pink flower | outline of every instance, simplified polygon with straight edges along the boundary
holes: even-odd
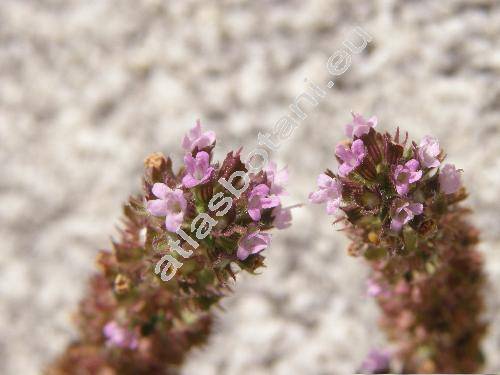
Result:
[[[381,285],[371,278],[367,280],[367,294],[372,297],[377,297],[383,295],[381,296],[387,297],[391,295],[391,292],[386,287],[382,287]]]
[[[291,207],[284,208],[280,205],[274,208],[272,213],[274,218],[273,225],[278,229],[284,229],[290,227],[292,219],[291,208]]]
[[[206,182],[210,178],[214,168],[209,165],[209,154],[203,151],[197,153],[195,159],[190,153],[185,155],[184,160],[186,167],[186,174],[183,179],[182,182],[185,187],[190,188]]]
[[[172,232],[176,232],[180,227],[183,221],[185,212],[187,205],[186,199],[184,198],[182,190],[178,189],[173,190],[163,183],[155,183],[152,189],[152,193],[159,199],[147,201],[147,210],[154,216],[161,217],[165,216],[166,218],[165,223],[166,229]]]
[[[353,112],[351,112],[354,120],[350,123],[346,124],[345,129],[345,133],[348,137],[352,138],[353,136],[360,137],[363,135],[368,133],[372,127],[376,127],[377,123],[377,117],[374,116],[367,120],[362,116]]]
[[[270,189],[267,185],[263,184],[259,184],[253,188],[249,195],[248,200],[248,212],[250,217],[255,221],[260,220],[261,216],[261,210],[264,209],[276,207],[280,204],[280,198],[277,196],[270,196]]]
[[[420,144],[417,150],[418,157],[422,166],[426,168],[431,168],[438,167],[441,163],[437,157],[440,153],[440,149],[438,141],[436,138],[429,136],[424,136],[422,139]]]
[[[345,177],[361,163],[366,154],[366,149],[362,140],[358,139],[353,142],[350,149],[342,144],[338,144],[335,152],[338,157],[343,161],[339,168],[339,176]]]
[[[258,231],[244,236],[240,239],[238,243],[237,256],[239,260],[244,260],[251,254],[256,254],[262,251],[268,247],[270,243],[271,239],[271,235],[266,233],[262,233]]]
[[[119,326],[115,321],[111,321],[106,324],[103,329],[103,332],[107,340],[107,345],[114,346],[124,348],[133,349],[131,350],[137,349],[138,345],[138,341],[137,337],[135,333],[124,328]]]
[[[202,132],[201,127],[201,123],[198,119],[196,124],[183,139],[182,146],[186,151],[190,152],[197,147],[199,151],[200,150],[214,143],[216,137],[215,132],[211,131]]]
[[[440,190],[446,194],[451,194],[456,192],[460,188],[461,184],[461,170],[456,169],[455,165],[451,164],[446,164],[441,170],[439,174],[439,178]]]
[[[381,294],[382,294],[383,290],[381,286],[372,279],[369,279],[367,283],[367,294],[372,297],[375,297]]]
[[[317,182],[319,189],[314,192],[309,194],[309,202],[320,204],[321,203],[327,202],[327,213],[331,215],[335,213],[338,209],[341,203],[342,199],[341,190],[342,192],[341,184],[335,179],[325,174],[320,174],[318,177]]]
[[[422,171],[418,170],[419,166],[419,162],[415,159],[411,159],[403,165],[398,165],[395,170],[393,176],[397,192],[402,196],[407,194],[409,189],[409,185],[421,179],[422,175]]]
[[[423,205],[420,203],[410,203],[405,201],[401,201],[399,205],[396,208],[392,216],[391,225],[390,223],[391,230],[398,232],[400,231],[403,225],[407,223],[414,218],[415,215],[419,215],[423,213]]]
[[[358,372],[369,374],[377,374],[390,373],[390,362],[391,358],[389,353],[384,351],[375,350],[371,350],[369,354],[362,363],[361,367]]]
[[[278,171],[277,168],[276,163],[270,162],[268,166],[265,170],[266,174],[270,183],[270,194],[279,196],[283,195],[287,195],[284,186],[288,181],[289,176],[288,171],[286,167]]]

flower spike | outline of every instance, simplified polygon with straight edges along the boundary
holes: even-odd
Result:
[[[365,120],[362,116],[353,114],[354,120],[345,128],[349,139],[338,144],[335,149],[339,164],[337,175],[329,170],[318,177],[318,189],[309,195],[309,202],[326,205],[328,215],[334,213],[343,230],[353,241],[348,250],[350,255],[364,257],[372,269],[367,293],[376,299],[383,313],[381,325],[393,342],[396,350],[389,352],[371,351],[359,370],[365,373],[388,373],[395,360],[403,364],[401,373],[462,373],[479,372],[482,364],[481,341],[486,329],[482,314],[484,304],[482,292],[484,281],[481,256],[474,246],[478,241],[478,232],[465,219],[470,211],[458,204],[468,196],[461,184],[461,171],[451,164],[442,165],[444,155],[437,139],[426,135],[419,144],[412,142],[408,144],[408,133],[401,139],[399,127],[394,136],[375,130],[376,120]]]
[[[119,240],[113,241],[113,251],[102,251],[98,258],[99,272],[91,280],[88,293],[81,303],[76,319],[80,333],[79,337],[46,372],[51,375],[82,374],[175,374],[191,348],[205,343],[211,330],[213,319],[212,308],[231,292],[230,282],[235,279],[234,264],[246,272],[253,274],[264,265],[264,255],[271,242],[270,230],[286,228],[291,224],[291,207],[282,207],[281,197],[287,194],[285,184],[289,173],[284,169],[278,169],[274,163],[267,167],[266,172],[249,174],[240,156],[241,150],[229,152],[221,164],[212,162],[213,150],[216,141],[214,131],[202,131],[199,120],[184,138],[182,145],[185,151],[184,166],[174,173],[171,160],[160,153],[151,154],[145,161],[144,187],[142,196],[131,198],[124,208],[124,223]]]

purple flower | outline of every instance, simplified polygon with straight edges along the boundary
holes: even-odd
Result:
[[[253,188],[248,197],[248,212],[250,217],[255,221],[260,220],[261,216],[261,210],[264,209],[276,207],[280,204],[280,198],[277,196],[269,196],[270,192],[270,188],[264,184],[259,184]]]
[[[115,321],[111,321],[106,324],[103,329],[103,332],[107,340],[108,345],[122,348],[126,348],[134,350],[138,348],[138,341],[137,337],[135,333],[124,328],[118,325]]]
[[[203,151],[197,153],[195,159],[190,153],[185,155],[184,160],[186,167],[186,174],[183,179],[182,182],[185,187],[190,188],[206,182],[210,178],[214,168],[210,166],[209,161],[209,154]]]
[[[399,232],[404,224],[408,223],[409,221],[413,219],[415,215],[419,215],[423,213],[423,205],[420,203],[410,203],[406,201],[401,201],[395,209],[392,218],[390,226],[393,231]]]
[[[393,175],[394,181],[398,194],[403,196],[407,194],[409,189],[409,185],[419,180],[422,176],[422,171],[418,170],[419,166],[419,162],[415,159],[411,159],[403,165],[399,165],[396,167]]]
[[[335,213],[338,209],[341,203],[342,197],[341,193],[342,189],[341,184],[335,179],[325,174],[320,174],[317,180],[318,190],[314,192],[309,194],[309,202],[320,204],[321,203],[327,202],[327,213],[331,215]]]
[[[338,157],[343,161],[339,168],[339,176],[345,177],[361,163],[366,154],[366,149],[362,140],[358,139],[353,142],[350,149],[342,144],[338,144],[335,152]]]
[[[292,217],[291,211],[291,207],[284,208],[280,205],[276,207],[275,207],[272,212],[274,218],[273,225],[278,229],[283,229],[287,228],[291,225]]]
[[[246,235],[241,238],[238,243],[237,256],[239,260],[245,260],[248,256],[252,254],[256,254],[262,251],[268,247],[270,243],[271,239],[271,235],[267,233],[262,233],[258,231]]]
[[[451,194],[456,192],[460,188],[461,184],[461,170],[456,169],[455,165],[451,164],[446,164],[441,169],[439,175],[439,179],[440,189],[443,193],[447,194]]]
[[[373,279],[369,279],[367,283],[367,294],[372,297],[375,297],[383,293],[383,288],[379,285],[381,284],[376,283]]]
[[[216,137],[214,132],[210,131],[202,132],[201,127],[201,121],[197,120],[196,124],[183,139],[182,146],[186,151],[190,152],[196,148],[196,147],[200,150],[214,143]]]
[[[372,127],[376,127],[377,123],[377,117],[374,116],[367,120],[362,116],[353,112],[351,112],[354,120],[350,123],[346,124],[345,129],[345,133],[348,137],[352,138],[353,136],[360,137],[363,135],[368,133]]]
[[[268,166],[265,170],[268,180],[270,184],[270,194],[273,195],[279,196],[283,195],[287,195],[284,186],[288,181],[289,176],[288,171],[286,167],[278,171],[277,168],[276,163],[270,162]]]
[[[152,189],[152,193],[159,199],[147,201],[147,210],[154,216],[161,217],[165,216],[166,218],[165,223],[166,229],[172,232],[176,232],[180,227],[183,221],[187,203],[183,195],[183,191],[179,189],[172,190],[166,185],[162,183],[155,183]]]
[[[371,350],[369,354],[363,362],[359,371],[360,372],[370,374],[381,374],[390,372],[390,356],[387,352],[376,350]]]
[[[440,149],[438,141],[436,138],[429,136],[424,136],[421,141],[417,149],[418,158],[422,166],[426,168],[432,168],[437,167],[441,164],[437,157],[440,153]]]
[[[385,296],[386,297],[391,295],[391,292],[387,288],[382,286],[377,282],[371,278],[367,280],[367,294],[371,297]]]

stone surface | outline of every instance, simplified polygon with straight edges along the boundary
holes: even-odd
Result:
[[[475,209],[473,220],[483,231],[483,249],[491,285],[487,293],[489,313],[493,323],[485,347],[488,357],[487,372],[500,372],[500,315],[500,298],[494,286],[500,283],[499,189],[500,149],[500,4],[496,1],[357,1],[345,0],[293,1],[187,1],[131,0],[29,1],[1,0],[0,7],[0,273],[0,374],[37,374],[75,334],[69,319],[84,291],[86,280],[92,271],[96,249],[107,247],[127,195],[139,189],[143,158],[155,150],[173,154],[176,162],[182,158],[179,140],[197,117],[219,134],[219,150],[244,145],[247,151],[256,146],[258,132],[271,131],[277,119],[290,113],[289,106],[307,87],[305,77],[324,88],[330,78],[325,63],[358,24],[374,37],[368,48],[352,58],[352,65],[316,107],[307,107],[307,118],[275,154],[276,160],[289,166],[291,172],[290,203],[306,202],[307,193],[314,188],[316,175],[326,166],[333,166],[333,144],[340,138],[351,109],[379,117],[380,126],[392,131],[398,124],[415,139],[429,133],[439,137],[451,160],[465,170],[465,182],[471,193],[469,202]],[[235,295],[226,300],[209,346],[192,353],[184,374],[307,374],[352,373],[370,349],[384,343],[376,328],[377,308],[365,294],[366,271],[361,261],[347,257],[344,235],[335,231],[322,208],[307,206],[295,211],[294,227],[275,235],[264,272],[260,277],[240,277]]]

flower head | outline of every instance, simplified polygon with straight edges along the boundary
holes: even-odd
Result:
[[[353,136],[360,137],[363,135],[369,133],[370,129],[376,127],[377,123],[377,117],[373,116],[367,120],[361,115],[352,112],[353,119],[351,123],[346,124],[345,129],[345,133],[348,137],[352,138]]]
[[[366,149],[362,140],[356,139],[349,148],[341,144],[337,145],[335,153],[343,162],[339,168],[339,176],[345,177],[353,170],[359,165],[364,158],[366,154]]]
[[[340,205],[342,200],[341,189],[341,184],[335,179],[325,174],[320,174],[317,180],[318,190],[314,192],[309,194],[309,202],[320,204],[321,203],[327,202],[327,214],[334,214],[338,209]]]
[[[287,195],[284,186],[288,181],[289,176],[288,171],[286,167],[278,171],[276,163],[270,162],[265,171],[269,181],[270,185],[270,194],[279,196],[283,195]]]
[[[147,201],[147,209],[153,216],[166,217],[165,224],[167,230],[174,232],[179,229],[184,219],[184,215],[187,206],[187,202],[183,195],[182,189],[170,189],[166,184],[160,183],[155,183],[152,188],[152,192],[158,199]]]
[[[111,321],[106,324],[103,329],[103,332],[107,340],[108,345],[122,348],[126,348],[134,350],[138,347],[138,341],[137,337],[135,333],[124,328],[118,325],[115,321]]]
[[[394,181],[396,188],[399,195],[406,195],[409,189],[409,185],[421,179],[422,175],[422,171],[418,170],[419,166],[419,162],[415,159],[411,159],[403,165],[399,165],[395,168],[393,176]]]
[[[455,165],[451,164],[447,164],[440,170],[439,177],[440,190],[446,194],[451,194],[456,192],[460,188],[461,184],[461,170],[456,169]]]
[[[407,223],[414,218],[415,215],[419,215],[423,213],[423,205],[420,203],[412,203],[405,201],[399,201],[393,212],[392,218],[390,226],[392,231],[399,232],[403,225]]]
[[[237,256],[239,260],[245,260],[248,256],[252,254],[256,254],[264,250],[269,246],[271,239],[271,235],[267,233],[257,231],[246,235],[241,238],[238,243]]]
[[[424,136],[421,141],[419,147],[418,145],[417,151],[418,157],[421,164],[424,168],[432,168],[437,167],[441,164],[438,158],[437,158],[440,153],[440,149],[438,141],[436,138],[429,136]]]
[[[190,152],[197,148],[200,150],[214,143],[216,137],[215,132],[211,131],[202,132],[201,127],[201,122],[198,120],[195,125],[183,139],[182,146],[186,151]]]
[[[261,210],[264,209],[276,207],[280,204],[280,198],[277,196],[270,196],[270,189],[267,185],[263,184],[259,184],[253,188],[248,197],[248,212],[250,217],[255,221],[260,220],[261,216]]]
[[[197,153],[195,158],[189,153],[185,155],[184,160],[186,167],[186,174],[182,181],[185,187],[189,188],[205,183],[211,176],[214,168],[210,166],[209,161],[209,154],[203,151]]]

